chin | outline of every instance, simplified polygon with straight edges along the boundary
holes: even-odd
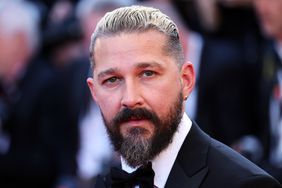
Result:
[[[123,137],[130,137],[134,138],[134,137],[138,138],[142,137],[143,138],[148,139],[152,137],[152,135],[151,131],[150,131],[147,129],[143,127],[130,127],[132,128],[127,128],[124,132]]]

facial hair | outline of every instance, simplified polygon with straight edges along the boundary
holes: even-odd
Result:
[[[102,112],[102,116],[107,129],[108,134],[112,144],[115,150],[120,153],[130,167],[136,167],[145,164],[156,156],[172,142],[173,136],[177,129],[182,117],[182,108],[183,102],[182,93],[180,92],[178,97],[174,103],[171,106],[167,114],[162,118],[158,117],[156,113],[145,108],[134,108],[136,109],[125,108],[117,114],[110,122],[106,121]],[[133,117],[135,121],[136,120],[147,120],[151,122],[154,127],[154,131],[153,135],[149,138],[144,137],[144,133],[149,130],[141,127],[132,127],[124,137],[121,133],[120,128],[122,124],[131,120]]]

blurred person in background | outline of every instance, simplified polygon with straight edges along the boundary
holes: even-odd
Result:
[[[82,41],[83,34],[78,21],[75,16],[76,2],[65,0],[60,0],[53,3],[47,16],[45,27],[43,30],[43,46],[41,54],[45,59],[47,59],[54,72],[54,78],[47,91],[48,95],[48,99],[44,106],[47,111],[44,122],[46,125],[51,124],[58,129],[55,135],[59,138],[51,141],[53,145],[57,145],[55,149],[59,160],[58,164],[60,173],[61,175],[57,183],[57,186],[64,185],[68,187],[74,187],[79,186],[77,179],[77,172],[78,166],[76,158],[80,146],[79,141],[79,125],[80,119],[83,115],[88,107],[88,100],[90,96],[85,80],[87,78],[89,67],[88,63],[84,63],[81,59],[83,54]]]
[[[265,133],[264,146],[265,144],[265,153],[262,164],[261,164],[263,168],[275,177],[282,183],[282,20],[281,22],[282,14],[282,0],[254,0],[253,3],[259,19],[262,32],[266,38],[262,49],[262,53],[260,53],[260,86],[259,90],[260,96],[259,100],[260,108],[260,122],[268,126],[268,130]],[[269,132],[271,134],[265,134]]]
[[[52,155],[49,149],[46,138],[41,137],[41,132],[44,128],[39,125],[40,114],[38,114],[42,97],[42,92],[47,85],[52,76],[50,69],[40,60],[36,58],[36,51],[39,44],[39,39],[38,26],[40,19],[36,8],[30,4],[24,1],[0,1],[0,8],[0,89],[1,137],[1,142],[0,146],[1,150],[0,157],[0,187],[17,187],[21,186],[32,187],[50,187],[55,178],[55,174],[52,161]]]
[[[50,145],[55,146],[54,148],[57,160],[58,179],[55,187],[63,185],[68,188],[78,186],[76,174],[77,167],[76,158],[76,154],[78,150],[78,119],[82,109],[84,109],[86,104],[87,92],[83,92],[84,83],[80,80],[83,79],[83,74],[77,75],[76,72],[88,72],[87,67],[82,67],[76,63],[78,57],[79,57],[81,34],[79,31],[76,21],[71,18],[67,17],[66,20],[62,20],[56,25],[50,24],[45,30],[43,39],[44,45],[41,55],[45,60],[47,60],[54,73],[54,78],[49,85],[49,87],[45,90],[46,98],[43,105],[45,110],[43,123],[45,126],[52,125],[54,130],[53,135],[54,139],[50,140]]]
[[[82,52],[81,45],[82,33],[80,28],[79,23],[75,16],[76,3],[70,0],[60,0],[55,2],[54,2],[50,9],[46,20],[46,24],[42,32],[43,44],[43,48],[42,53],[50,62],[55,70],[59,70],[57,71],[63,70],[71,64],[77,59],[80,58]]]
[[[0,146],[0,187],[10,188],[25,187],[37,188],[66,187],[68,188],[75,187],[75,154],[76,150],[75,139],[75,133],[73,137],[71,126],[68,124],[71,120],[66,121],[66,115],[70,113],[64,109],[68,107],[62,102],[67,97],[59,90],[61,85],[54,85],[56,78],[54,68],[39,55],[40,44],[39,40],[40,36],[39,29],[41,18],[36,7],[26,1],[0,1],[0,79],[1,77],[0,86],[0,117],[1,121]]]

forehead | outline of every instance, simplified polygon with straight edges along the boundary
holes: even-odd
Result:
[[[100,67],[111,66],[115,65],[116,66],[129,65],[135,62],[153,62],[166,61],[170,58],[172,60],[165,51],[164,48],[167,42],[167,36],[160,32],[156,31],[145,31],[147,32],[135,33],[122,33],[117,35],[111,36],[101,37],[97,39],[95,44],[94,51],[95,69],[94,71]]]
[[[167,40],[167,39],[166,35],[158,31],[152,30],[147,30],[149,31],[133,32],[123,32],[115,34],[110,34],[107,36],[102,36],[97,38],[95,44],[94,51],[101,50],[111,48],[111,51],[116,50],[115,46],[119,49],[117,50],[128,49],[152,47],[162,47],[166,44]],[[119,48],[121,46],[123,48]],[[107,45],[110,44],[110,46]]]

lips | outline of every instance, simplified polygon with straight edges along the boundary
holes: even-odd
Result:
[[[119,123],[124,124],[139,124],[143,122],[144,123],[146,121],[148,121],[148,119],[140,116],[130,116],[132,117],[127,117],[129,118],[125,119],[121,122]]]
[[[122,123],[123,124],[128,124],[132,126],[135,126],[139,125],[139,126],[144,124],[145,123],[149,121],[145,119],[131,118],[131,119]]]
[[[143,117],[139,117],[133,116],[129,118],[129,121],[134,121],[145,120],[147,119]]]

